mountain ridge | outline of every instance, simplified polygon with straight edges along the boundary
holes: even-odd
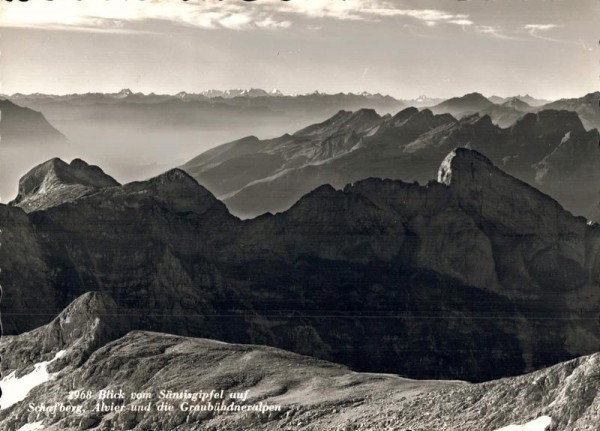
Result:
[[[496,126],[490,115],[474,114],[457,119],[448,114],[433,114],[430,109],[404,108],[394,116],[380,116],[368,110],[354,112],[341,111],[325,121],[304,128],[294,133],[267,140],[250,137],[224,144],[198,156],[181,166],[225,202],[233,213],[244,218],[254,217],[264,212],[276,212],[285,210],[304,194],[322,184],[328,183],[338,188],[362,178],[373,176],[425,183],[436,175],[438,161],[455,147],[466,146],[482,152],[511,174],[555,196],[570,210],[579,215],[590,215],[590,202],[600,190],[593,187],[582,187],[583,173],[593,168],[584,167],[596,159],[592,147],[588,148],[586,156],[577,156],[578,164],[566,169],[567,161],[552,163],[544,160],[559,146],[573,146],[573,151],[583,151],[583,142],[592,142],[595,131],[586,132],[577,114],[571,111],[544,110],[537,112],[520,112],[519,117],[507,128]],[[570,194],[564,184],[577,184],[578,193]],[[567,134],[571,138],[568,144],[562,143]],[[550,160],[559,159],[558,152]]]
[[[598,350],[597,321],[590,318],[600,307],[596,290],[599,260],[594,258],[600,231],[562,209],[554,200],[496,168],[489,160],[475,151],[460,149],[448,163],[453,173],[450,185],[432,182],[425,186],[389,180],[373,179],[358,181],[339,190],[324,185],[305,196],[286,212],[243,221],[231,215],[225,206],[187,174],[174,170],[148,181],[106,188],[63,205],[26,214],[19,208],[0,206],[6,217],[19,220],[4,228],[7,240],[16,241],[8,257],[6,248],[0,248],[5,286],[18,285],[18,290],[5,289],[4,305],[15,313],[4,322],[6,330],[15,334],[35,323],[27,316],[31,306],[50,313],[91,289],[109,294],[136,319],[133,328],[273,346],[345,364],[362,371],[396,372],[419,378],[441,377],[480,380],[518,374]],[[576,311],[578,320],[562,320]],[[39,285],[45,286],[44,296],[39,295]]]

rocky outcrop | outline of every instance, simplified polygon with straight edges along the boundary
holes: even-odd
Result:
[[[41,265],[19,291],[33,304],[55,303],[58,309],[87,291],[108,293],[133,319],[132,328],[214,338],[226,341],[269,345],[349,365],[358,370],[400,373],[412,377],[481,380],[517,374],[591,352],[599,349],[600,277],[600,232],[562,209],[556,201],[496,168],[489,159],[472,150],[457,149],[442,164],[438,181],[423,185],[368,178],[338,190],[324,185],[307,194],[286,212],[242,221],[231,215],[222,203],[183,171],[174,170],[147,181],[106,188],[66,204],[26,214],[16,208],[23,225],[6,227],[38,247]],[[31,328],[21,301],[15,303],[14,317],[3,317],[16,332]],[[35,294],[38,284],[30,284],[46,277],[49,301]],[[11,271],[19,271],[18,260]]]
[[[540,109],[566,110],[575,111],[579,115],[587,129],[600,128],[600,92],[593,92],[595,93],[590,93],[580,98],[564,99],[548,103]]]
[[[2,367],[3,377],[14,371],[20,373],[30,368],[35,363],[51,360],[57,353],[62,351],[68,353],[59,355],[61,360],[54,364],[55,369],[66,365],[78,367],[88,358],[90,354],[103,345],[120,337],[127,333],[132,326],[133,320],[120,312],[114,300],[106,294],[98,292],[88,292],[79,297],[69,305],[56,317],[48,324],[21,335],[7,338],[0,343],[0,353],[2,357]]]
[[[18,195],[10,204],[21,208],[27,212],[38,211],[72,201],[95,192],[102,188],[118,186],[118,182],[106,174],[97,166],[91,166],[79,159],[74,159],[69,165],[56,157],[35,167],[20,179]]]

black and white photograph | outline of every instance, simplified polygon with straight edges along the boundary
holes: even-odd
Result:
[[[600,0],[0,0],[0,431],[600,431]]]

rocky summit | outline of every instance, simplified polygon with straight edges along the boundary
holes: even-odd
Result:
[[[425,186],[389,180],[367,179],[338,189],[323,185],[304,196],[286,212],[243,221],[231,215],[225,205],[182,170],[173,170],[147,181],[102,188],[65,203],[27,213],[15,206],[0,206],[4,247],[0,248],[4,293],[2,302],[4,330],[15,335],[48,322],[78,296],[94,290],[111,296],[119,311],[113,314],[128,316],[125,328],[215,339],[229,342],[263,344],[340,363],[361,371],[391,372],[414,378],[446,378],[479,381],[519,374],[599,350],[600,278],[600,229],[564,210],[555,200],[497,168],[491,161],[476,151],[458,148],[442,161],[438,180]]]
[[[118,182],[106,174],[98,166],[91,166],[79,159],[74,159],[69,165],[56,157],[36,167],[20,179],[18,196],[9,204],[21,208],[28,212],[45,209],[71,201],[106,187],[119,186]]]
[[[0,427],[5,430],[58,431],[127,429],[132,430],[298,430],[312,431],[335,430],[463,431],[467,430],[510,431],[595,430],[599,420],[600,358],[598,354],[580,358],[526,375],[476,384],[457,381],[411,380],[391,374],[358,373],[340,365],[264,346],[232,344],[144,331],[114,332],[116,303],[106,294],[94,292],[79,297],[49,324],[28,333],[1,339],[0,347],[3,360],[2,397],[0,401]]]

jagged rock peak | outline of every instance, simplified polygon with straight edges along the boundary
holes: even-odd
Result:
[[[490,168],[494,168],[492,162],[486,157],[477,151],[464,148],[457,148],[449,153],[442,162],[439,169],[437,178],[438,182],[450,186],[452,182],[454,171],[457,169],[472,171],[471,166],[475,164],[479,164],[484,165]]]
[[[407,119],[411,116],[416,114],[420,111],[415,107],[407,107],[394,115],[393,118],[395,120],[403,121]]]
[[[100,346],[115,339],[129,331],[132,322],[120,314],[117,304],[107,293],[92,291],[81,295],[72,302],[45,328],[43,342],[46,346],[44,350],[48,351],[59,350],[68,347],[77,347],[72,353],[74,358],[81,360],[85,359],[91,352]]]
[[[84,161],[80,159],[75,159],[69,164],[58,158],[53,158],[35,167],[22,177],[19,182],[19,196],[24,196],[42,191],[40,189],[50,178],[55,181],[65,184],[79,184],[99,188],[115,186],[120,184],[111,177],[103,172],[98,166],[88,164]]]
[[[473,113],[475,114],[468,115],[459,120],[461,124],[467,124],[483,126],[488,126],[493,124],[491,117],[487,114]]]
[[[119,312],[117,304],[108,294],[99,292],[87,292],[74,300],[56,317],[48,324],[8,340],[0,349],[3,354],[3,365],[7,370],[23,368],[32,362],[38,362],[55,358],[62,358],[51,365],[57,370],[69,365],[77,366],[87,359],[91,353],[99,347],[129,332],[132,326],[133,319]],[[17,348],[24,344],[27,348]],[[5,352],[13,352],[7,356]]]
[[[211,193],[186,172],[178,168],[174,168],[161,174],[144,181],[138,181],[126,184],[123,188],[124,191],[137,192],[143,191],[152,193],[152,195],[172,198],[176,199],[195,200],[198,196],[203,197],[209,197],[209,200],[217,200]]]
[[[56,319],[63,321],[68,320],[75,320],[80,319],[84,320],[99,317],[105,312],[114,309],[116,305],[115,301],[108,294],[97,291],[91,291],[83,294],[70,303],[59,315]]]
[[[214,210],[212,214],[218,214],[231,217],[225,205],[220,201],[209,191],[192,177],[184,171],[178,168],[174,168],[148,180],[135,182],[126,184],[114,194],[115,197],[120,196],[125,199],[129,199],[134,196],[139,195],[145,195],[161,201],[172,211],[181,212],[189,212],[199,214],[204,213],[209,210]]]

